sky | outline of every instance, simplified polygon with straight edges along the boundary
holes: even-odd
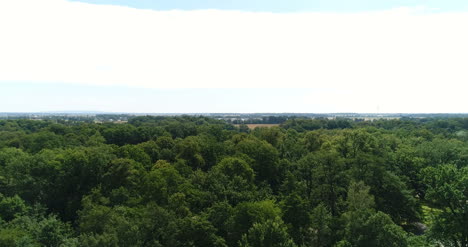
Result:
[[[468,87],[468,35],[465,28],[468,21],[468,1],[408,0],[329,0],[325,1],[299,0],[238,0],[234,1],[212,0],[175,0],[171,1],[129,0],[88,0],[84,1],[50,0],[0,0],[0,112],[71,111],[143,112],[150,113],[269,112],[292,112],[431,113],[435,112],[468,113],[468,103],[464,100]]]
[[[231,10],[284,13],[297,12],[355,12],[381,10],[404,7],[418,7],[422,6],[443,11],[457,11],[466,10],[468,5],[465,0],[364,0],[195,0],[120,0],[86,0],[80,2],[85,2],[95,4],[111,4],[143,9],[166,10],[172,10],[176,9],[183,10],[193,10],[208,9]]]

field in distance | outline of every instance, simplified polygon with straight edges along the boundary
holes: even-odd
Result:
[[[249,129],[254,129],[258,127],[265,127],[269,128],[281,125],[279,124],[245,124],[247,125]],[[239,124],[235,124],[236,128],[237,127],[241,126]]]

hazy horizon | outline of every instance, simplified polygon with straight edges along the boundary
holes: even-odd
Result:
[[[184,115],[226,115],[231,114],[236,115],[263,115],[267,116],[272,115],[288,115],[292,116],[311,115],[335,115],[339,116],[344,115],[344,116],[349,115],[366,116],[364,115],[387,116],[396,116],[400,115],[404,116],[411,115],[467,115],[468,117],[468,112],[455,112],[451,113],[443,112],[430,112],[426,113],[416,112],[409,112],[405,113],[399,112],[392,113],[386,112],[379,113],[375,112],[122,112],[83,110],[52,111],[36,111],[30,112],[26,111],[12,112],[0,112],[0,114],[38,114],[51,115],[64,114],[68,115],[75,114],[79,115],[88,114],[100,115],[101,114],[111,114],[134,115],[139,115],[162,116],[169,115],[167,116]]]

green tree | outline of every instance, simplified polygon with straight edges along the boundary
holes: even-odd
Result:
[[[441,210],[443,211],[436,216],[434,224],[431,230],[432,235],[446,246],[463,247],[468,247],[468,167],[457,168],[455,165],[439,165],[441,166],[427,168],[423,171],[425,183],[428,187],[426,194],[426,198]]]
[[[269,219],[273,219],[281,216],[281,210],[274,202],[270,200],[265,201],[251,202],[246,202],[238,204],[234,209],[234,212],[230,220],[230,227],[228,241],[229,245],[235,245],[241,238],[243,234],[247,233],[250,228],[256,223],[261,223],[266,221]]]
[[[201,150],[200,139],[197,137],[191,136],[184,139],[177,143],[175,147],[177,154],[177,158],[186,160],[191,167],[195,169],[199,168],[204,168],[205,164],[205,160],[203,158],[201,154]]]
[[[308,201],[303,198],[297,193],[288,194],[280,204],[282,209],[284,222],[289,226],[290,230],[290,234],[298,244],[303,240],[304,231],[310,223],[309,214],[309,209],[310,207]]]
[[[333,240],[332,235],[333,231],[332,227],[333,223],[333,218],[331,213],[323,203],[322,203],[315,207],[310,214],[310,227],[308,230],[307,234],[310,240],[309,240],[312,246],[321,247],[330,246]]]
[[[345,196],[347,178],[343,161],[336,152],[322,150],[316,152],[310,153],[301,159],[298,163],[299,176],[305,184],[306,192],[306,197],[316,205],[320,202],[324,202],[334,216],[338,215],[340,199]]]
[[[254,223],[247,233],[243,235],[241,240],[239,246],[244,247],[294,247],[296,246],[293,241],[289,236],[287,232],[287,228],[284,224],[279,217],[259,223]]]
[[[358,246],[369,247],[373,246],[394,247],[403,247],[408,245],[407,239],[407,235],[402,228],[394,224],[390,217],[385,213],[378,211],[376,212],[374,208],[374,198],[369,193],[370,188],[361,182],[356,183],[352,182],[348,191],[347,205],[348,203],[348,211],[343,214],[343,219],[345,224],[344,233],[344,240],[346,241],[339,244],[343,246],[348,246],[344,243],[352,244],[349,246]]]
[[[137,189],[137,187],[141,185],[145,172],[143,166],[139,163],[129,159],[115,159],[110,162],[106,172],[103,174],[102,181],[104,187],[109,191],[116,188],[123,187],[130,189]]]
[[[6,221],[10,221],[14,219],[16,217],[25,214],[29,209],[28,207],[22,199],[17,195],[16,195],[12,197],[4,197],[4,196],[0,194],[0,219],[2,219]]]
[[[165,161],[158,161],[151,171],[144,177],[144,181],[142,185],[144,197],[149,201],[154,201],[161,205],[168,205],[170,195],[179,192],[184,192],[189,186],[187,182],[172,165]]]
[[[257,139],[250,138],[240,141],[237,145],[237,150],[242,153],[247,155],[254,160],[252,167],[256,174],[256,178],[260,181],[267,181],[273,185],[277,185],[278,181],[278,170],[279,172],[278,161],[279,157],[278,152],[272,145],[264,141],[257,140]]]

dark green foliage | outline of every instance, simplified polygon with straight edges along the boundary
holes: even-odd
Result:
[[[23,215],[27,212],[28,208],[24,201],[18,196],[16,195],[13,197],[4,197],[4,196],[0,194],[0,216],[2,220],[6,221],[10,221],[14,219],[15,217]]]
[[[264,141],[252,138],[247,138],[237,143],[236,149],[241,153],[248,155],[254,161],[252,167],[256,173],[256,177],[258,181],[268,181],[271,185],[276,185],[278,181],[278,172],[279,170],[278,165],[278,161],[279,155],[277,150],[270,144]]]
[[[348,211],[342,215],[345,226],[344,231],[344,237],[347,243],[351,244],[351,246],[370,246],[401,247],[408,246],[406,233],[404,232],[402,228],[394,224],[389,216],[382,212],[374,210],[374,199],[369,193],[370,188],[360,181],[359,183],[351,183],[350,187],[348,190],[348,197],[347,201]]]
[[[92,123],[88,121],[46,121],[14,120],[0,121],[0,246],[58,246],[63,247],[96,246],[261,246],[368,247],[442,246],[468,247],[467,193],[468,189],[468,119],[419,119],[356,121],[341,119],[263,118],[265,122],[282,122],[282,126],[250,130],[242,124],[240,128],[212,118],[191,116],[171,117],[147,117],[130,117],[128,123]],[[119,119],[125,115],[101,116]]]
[[[310,214],[310,227],[306,233],[306,237],[308,237],[308,241],[314,246],[328,246],[332,243],[333,229],[332,230],[333,224],[333,217],[331,213],[327,207],[323,204],[319,204],[318,206],[314,208]]]
[[[230,230],[231,234],[228,237],[228,242],[232,245],[240,240],[243,234],[247,233],[252,226],[256,223],[262,223],[280,216],[281,212],[280,208],[272,201],[266,200],[267,201],[251,202],[245,202],[238,205],[234,208],[234,211],[230,220]]]

